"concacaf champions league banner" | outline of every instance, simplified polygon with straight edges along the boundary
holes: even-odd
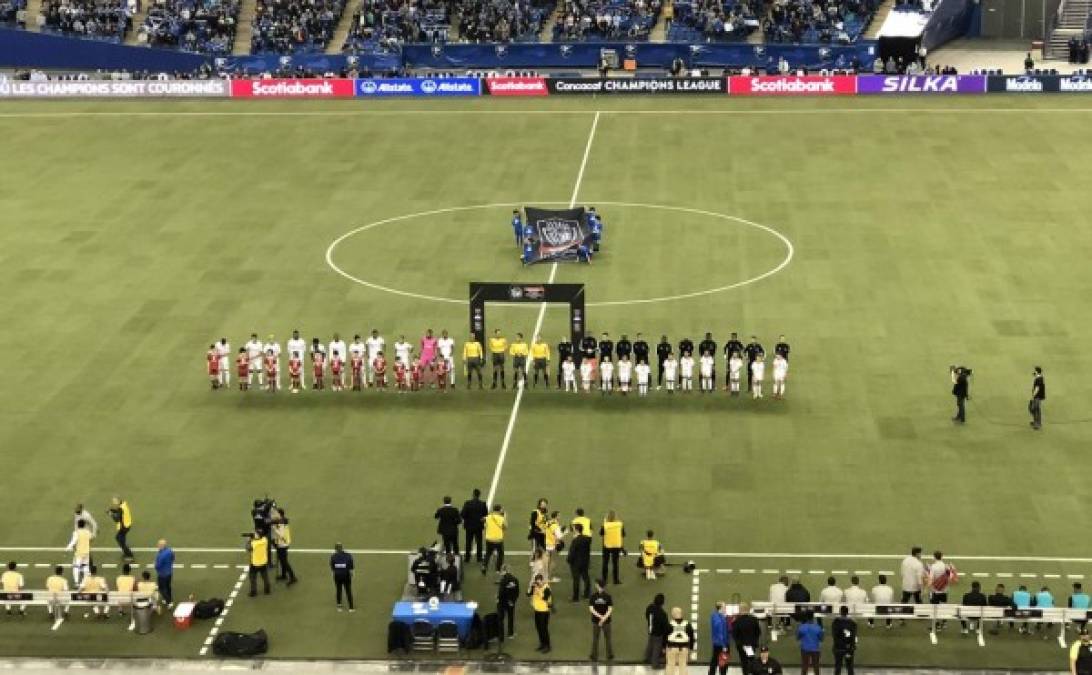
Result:
[[[590,250],[593,245],[593,236],[586,220],[584,208],[553,210],[529,207],[525,209],[526,223],[532,229],[530,257],[525,261],[528,265],[539,262],[576,261],[578,257],[578,250],[583,244]]]

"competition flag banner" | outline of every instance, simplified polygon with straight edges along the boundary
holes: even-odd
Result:
[[[491,96],[547,96],[549,92],[544,77],[532,76],[528,77],[497,77],[485,79],[486,89]]]
[[[851,95],[857,93],[857,76],[818,76],[806,75],[804,76],[734,76],[728,78],[729,93],[733,95],[770,95],[789,96],[812,95]]]
[[[36,82],[10,79],[0,76],[0,98],[137,98],[224,97],[229,94],[229,81],[220,79],[200,80],[142,80],[120,81],[94,80],[53,80]]]
[[[584,208],[553,210],[528,207],[525,210],[527,224],[532,228],[534,233],[530,241],[531,255],[525,260],[526,264],[561,261],[576,261],[579,246],[584,245],[590,250],[594,243],[593,236],[587,224]]]
[[[464,77],[455,77],[451,78],[413,78],[367,79],[356,80],[356,95],[362,97],[431,97],[476,96],[481,95],[481,82],[478,78]]]
[[[904,76],[864,75],[858,77],[858,94],[942,94],[965,93],[986,93],[986,77],[981,75],[912,75]]]
[[[723,77],[696,77],[676,78],[672,77],[602,78],[559,77],[546,79],[551,94],[701,94],[722,94],[726,92],[726,83]]]
[[[330,98],[351,97],[355,95],[354,80],[348,79],[246,79],[231,81],[231,96],[237,98]]]

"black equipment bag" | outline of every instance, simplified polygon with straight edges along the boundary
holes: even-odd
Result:
[[[225,632],[218,634],[213,643],[213,651],[215,655],[231,657],[244,657],[261,655],[266,653],[268,649],[268,641],[266,632],[261,629],[254,633]]]
[[[210,598],[210,599],[198,601],[194,606],[193,615],[194,619],[208,619],[215,618],[221,615],[225,608],[225,600],[218,598]]]

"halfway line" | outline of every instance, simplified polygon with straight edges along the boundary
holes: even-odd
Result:
[[[503,439],[499,455],[486,501],[488,505],[492,506],[509,447],[526,385],[520,386],[514,381],[517,391]],[[600,117],[600,112],[596,111],[587,140],[569,204],[569,208],[573,208],[577,200]],[[547,306],[545,302],[541,304],[535,325],[531,335],[532,343],[541,330]],[[553,262],[547,283],[554,283],[559,263]],[[524,366],[524,383],[530,367],[530,359]]]

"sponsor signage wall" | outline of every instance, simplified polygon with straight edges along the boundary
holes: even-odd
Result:
[[[486,89],[491,96],[545,96],[549,94],[545,78],[541,77],[498,77],[486,79]]]
[[[231,96],[245,98],[324,98],[353,97],[355,93],[354,80],[348,79],[246,79],[246,80],[231,80]]]
[[[1012,76],[989,76],[987,88],[989,92],[1001,93],[1092,93],[1092,77],[1088,76],[1074,75],[1016,75]]]
[[[168,97],[223,97],[228,95],[230,88],[228,80],[146,80],[136,81],[70,80],[61,81],[57,80],[37,82],[6,79],[0,75],[0,98],[145,98]]]
[[[775,95],[786,96],[809,95],[844,95],[857,93],[857,76],[818,76],[806,75],[804,76],[734,76],[728,78],[729,92],[733,95]]]
[[[591,78],[566,77],[562,78],[547,78],[546,82],[551,94],[565,95],[572,94],[723,94],[727,91],[725,79],[712,77],[684,78],[661,77],[657,78]]]
[[[897,93],[930,94],[957,93],[984,93],[986,89],[986,77],[978,75],[946,75],[928,76],[924,75],[904,76],[865,75],[857,77],[857,94],[893,94]]]
[[[356,80],[356,95],[363,97],[386,97],[390,96],[419,97],[477,96],[481,94],[481,79],[468,77],[457,77],[455,78],[413,78],[367,79]]]

